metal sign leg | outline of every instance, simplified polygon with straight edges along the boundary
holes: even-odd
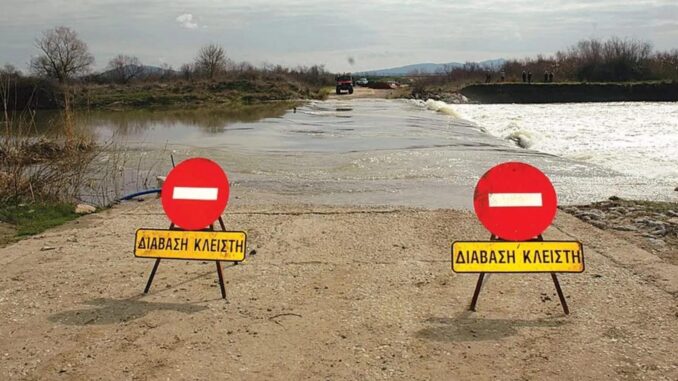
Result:
[[[566,301],[559,283],[559,281],[556,274],[555,273],[551,273],[552,278],[558,295],[565,315],[569,315],[569,308]]]
[[[222,268],[221,263],[220,261],[215,261],[216,265],[219,282],[222,298],[222,299],[226,299],[226,294],[223,276]],[[226,231],[225,227],[225,223],[224,225],[221,215],[218,220],[220,225],[223,231]],[[210,224],[210,226],[209,230],[214,231],[214,224]]]
[[[219,281],[220,285],[221,293],[223,299],[226,299],[226,294],[223,276],[222,267],[220,261],[216,261],[216,264]]]
[[[222,299],[226,299],[226,294],[222,268],[221,263],[220,261],[216,261],[216,265],[219,282],[222,298]],[[226,231],[225,225],[221,216],[219,216],[218,221],[222,230],[222,231]],[[214,224],[210,224],[210,230],[214,231]]]
[[[485,273],[480,273],[479,276],[475,289],[471,304],[469,308],[470,311],[476,311],[476,306],[482,286]]]
[[[149,291],[153,280],[161,259],[157,258],[154,265],[147,282],[146,286],[144,290],[144,292],[146,295]]]
[[[222,298],[226,300],[226,293],[223,274],[221,263],[221,261],[215,261],[216,265],[219,282]],[[146,295],[149,291],[161,260],[161,258],[157,258],[148,279],[144,292]],[[226,231],[225,225],[222,218],[219,217],[220,228],[224,231]],[[182,230],[176,227],[173,222],[168,229],[173,230]],[[210,224],[208,230],[214,231],[214,224]]]
[[[222,230],[225,231],[226,231],[225,223],[224,222],[221,216],[219,216],[218,221]],[[234,266],[239,264],[239,262],[233,262],[233,264]]]
[[[155,262],[154,266],[149,276],[149,278],[146,285],[144,290],[144,294],[148,293],[152,284],[155,274],[159,265],[161,259],[157,258]],[[175,224],[171,223],[169,227],[170,231],[171,230],[175,229]]]
[[[556,273],[550,273],[555,286],[559,299],[565,315],[569,315],[569,308],[566,300],[563,293],[558,279]],[[469,309],[471,311],[476,311],[477,302],[480,294],[485,276],[485,273],[480,273],[478,279]],[[490,241],[503,241],[501,238],[491,234]],[[532,241],[543,241],[543,237],[541,234]],[[491,274],[487,274],[488,276]]]

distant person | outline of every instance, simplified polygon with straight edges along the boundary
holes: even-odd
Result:
[[[548,71],[544,71],[544,82],[549,82],[549,73]]]
[[[485,82],[488,83],[492,82],[491,81],[491,74],[487,73],[489,74],[486,74],[486,78]]]
[[[523,83],[527,81],[527,74],[524,70],[522,73],[522,81]]]
[[[554,73],[551,71],[549,74],[549,82],[553,82],[554,77]]]
[[[532,78],[532,74],[531,71],[528,71],[527,76],[527,82],[530,83],[531,83]]]
[[[500,73],[500,82],[504,82],[505,80],[505,73],[506,72],[502,71]]]

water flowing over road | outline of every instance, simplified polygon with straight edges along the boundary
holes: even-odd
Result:
[[[141,118],[136,114],[96,114],[82,121],[103,141],[113,140],[129,149],[126,168],[139,178],[138,170],[162,173],[170,168],[169,152],[173,152],[176,160],[197,156],[210,157],[224,166],[237,186],[257,188],[291,201],[330,204],[384,204],[417,206],[433,208],[470,208],[473,188],[478,178],[493,165],[507,161],[521,161],[536,165],[548,174],[556,187],[561,204],[582,203],[609,198],[613,195],[633,199],[675,200],[677,158],[669,146],[677,134],[669,116],[654,122],[665,135],[657,145],[663,150],[660,154],[644,148],[657,130],[640,128],[616,134],[607,130],[611,124],[620,124],[631,112],[637,121],[663,112],[664,104],[644,104],[630,112],[614,104],[578,105],[452,105],[404,100],[338,98],[311,102],[299,108],[254,121],[227,120],[209,112],[194,118],[166,118],[154,113]],[[515,126],[519,117],[524,124],[540,126],[525,131]],[[128,181],[126,192],[140,184]],[[642,149],[633,150],[632,140],[640,143]],[[614,110],[620,111],[618,121],[614,121]],[[571,111],[582,106],[586,112]],[[568,113],[573,119],[572,124],[566,121]],[[511,131],[500,130],[508,125]]]

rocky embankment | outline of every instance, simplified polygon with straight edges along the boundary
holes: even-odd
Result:
[[[561,209],[598,228],[610,231],[656,254],[670,263],[678,265],[678,203],[671,203],[625,200],[612,196],[609,200],[586,205],[566,206]]]
[[[658,102],[663,101],[678,101],[678,82],[639,82],[617,83],[507,83],[475,84],[467,86],[460,90],[460,93],[469,98],[472,102],[487,103],[559,103],[582,102],[613,102],[636,101]]]
[[[413,92],[410,99],[416,99],[425,101],[431,99],[444,102],[450,104],[456,104],[469,103],[469,99],[460,93],[456,92],[442,91],[423,91],[421,92]]]

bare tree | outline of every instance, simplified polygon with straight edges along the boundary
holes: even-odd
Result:
[[[160,80],[163,81],[170,79],[175,76],[175,72],[172,66],[167,63],[162,63],[160,67]]]
[[[44,32],[41,38],[36,39],[36,46],[41,50],[41,55],[33,59],[31,63],[32,70],[37,74],[57,79],[62,84],[74,76],[88,72],[91,66],[94,62],[94,57],[90,54],[86,43],[79,39],[77,33],[68,27],[60,26]]]
[[[179,70],[181,74],[181,75],[185,80],[189,80],[192,78],[194,71],[194,65],[186,63],[188,64],[182,64]]]
[[[5,64],[1,69],[0,67],[0,76],[20,77],[22,75],[21,71],[17,69],[14,65],[9,64]]]
[[[131,80],[138,77],[143,73],[144,69],[141,62],[138,57],[120,54],[109,61],[108,68],[113,75],[115,80],[122,83],[127,83]]]
[[[204,73],[211,79],[217,74],[225,70],[228,61],[222,47],[214,44],[211,44],[204,46],[200,49],[196,58],[195,69]]]

